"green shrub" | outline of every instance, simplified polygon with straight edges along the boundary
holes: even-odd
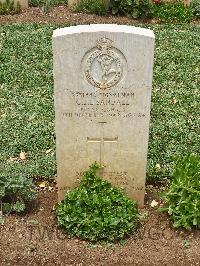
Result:
[[[173,173],[173,178],[168,191],[164,194],[163,198],[165,203],[165,207],[159,209],[159,211],[167,211],[171,218],[174,223],[174,227],[183,227],[189,230],[193,226],[200,226],[200,156],[192,154],[181,160],[179,159],[176,165],[175,164],[175,169]]]
[[[29,6],[37,7],[38,6],[42,6],[44,2],[44,0],[29,0]]]
[[[18,1],[16,5],[15,6],[14,1],[6,0],[6,1],[2,3],[0,0],[0,15],[13,14],[19,13],[21,11],[21,7]]]
[[[27,179],[26,177],[20,176],[16,176],[10,177],[0,176],[0,201],[1,209],[2,213],[15,212],[19,213],[25,210],[27,203],[35,199],[36,195],[35,187],[34,186],[31,179]]]
[[[193,14],[195,18],[200,19],[200,0],[193,0],[191,4],[191,9],[192,7]]]
[[[110,3],[110,8],[113,15],[115,15],[119,14],[131,17],[136,19],[137,18],[147,18],[151,17],[151,4],[149,0],[111,0]]]
[[[192,20],[193,18],[193,12],[191,6],[187,6],[183,4],[185,3],[178,1],[174,1],[176,2],[161,2],[157,4],[152,5],[152,17],[158,19],[163,22],[188,22]]]
[[[48,4],[50,6],[66,5],[67,5],[67,2],[69,1],[65,0],[29,0],[29,6],[33,6],[35,7],[40,6],[38,7],[42,6],[42,7]]]
[[[131,200],[120,191],[120,189],[115,188],[108,182],[101,179],[96,173],[99,168],[98,164],[93,164],[88,171],[85,172],[80,184],[76,189],[68,191],[63,202],[59,204],[56,210],[59,226],[64,228],[69,236],[76,236],[82,239],[86,239],[92,241],[106,241],[111,242],[122,239],[127,234],[132,232],[136,229],[138,218],[137,204]]]
[[[48,13],[50,9],[53,4],[52,4],[51,0],[44,0],[43,3],[42,7],[42,11],[46,14]]]
[[[79,12],[87,13],[91,13],[99,15],[106,15],[108,11],[108,9],[106,5],[104,0],[80,0],[74,7],[74,11]]]

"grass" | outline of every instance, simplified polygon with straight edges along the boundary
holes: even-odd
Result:
[[[57,26],[47,25],[28,24],[20,25],[0,25],[0,123],[1,127],[0,146],[1,175],[10,175],[24,173],[28,176],[34,177],[41,176],[47,178],[53,177],[56,173],[55,150],[54,122],[53,89],[52,58],[51,39],[52,31]],[[169,175],[171,171],[173,159],[177,156],[183,156],[191,152],[198,153],[199,149],[199,120],[200,94],[197,85],[200,68],[198,64],[199,58],[200,26],[191,25],[156,25],[150,27],[155,30],[156,42],[152,105],[148,159],[148,174],[149,178],[156,180]],[[18,157],[21,151],[27,152],[27,160],[22,161],[10,159]],[[52,152],[45,152],[51,148]]]

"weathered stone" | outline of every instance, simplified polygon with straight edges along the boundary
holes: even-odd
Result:
[[[102,176],[114,185],[122,188],[132,198],[137,200],[141,208],[144,203],[144,199],[147,155],[149,128],[151,93],[154,44],[154,35],[151,30],[129,26],[109,25],[83,25],[54,30],[53,37],[54,71],[55,95],[55,112],[57,167],[57,179],[59,200],[63,199],[66,189],[76,186],[83,172],[95,161],[99,162],[103,167]]]

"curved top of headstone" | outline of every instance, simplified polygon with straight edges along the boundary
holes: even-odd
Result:
[[[152,30],[143,28],[125,25],[109,24],[92,24],[88,25],[83,25],[73,26],[57,29],[53,31],[53,37],[57,37],[65,35],[77,34],[87,32],[110,32],[123,33],[127,33],[144,36],[154,38],[154,34]]]

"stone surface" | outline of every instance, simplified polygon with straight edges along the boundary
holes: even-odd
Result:
[[[16,5],[18,1],[22,9],[24,9],[28,8],[28,0],[14,0],[15,5]],[[1,3],[2,1],[2,3],[7,1],[5,0],[0,0]]]
[[[137,200],[141,208],[143,206],[144,200],[147,155],[149,128],[154,44],[154,33],[150,30],[130,26],[108,25],[89,25],[75,26],[54,30],[53,37],[54,74],[55,98],[55,115],[58,195],[59,201],[63,199],[66,189],[76,186],[83,172],[95,161],[99,162],[103,167],[102,176],[114,185],[122,188],[132,198]]]

